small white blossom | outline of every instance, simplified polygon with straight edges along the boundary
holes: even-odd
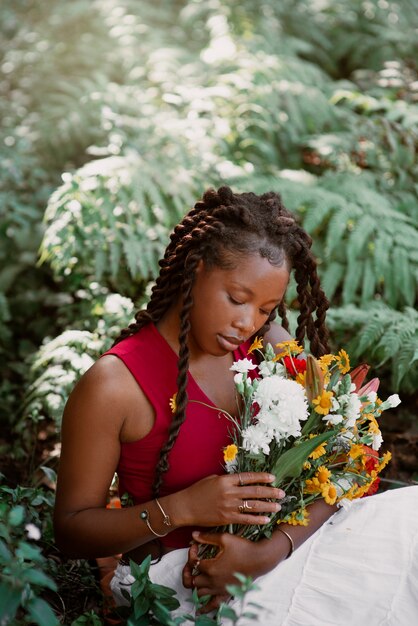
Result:
[[[322,420],[327,423],[334,425],[340,424],[343,420],[343,416],[340,414],[336,413],[336,414],[331,413],[327,414],[329,415],[323,416]]]
[[[368,393],[367,397],[369,402],[374,403],[376,402],[377,398],[377,393],[374,391],[372,391]]]
[[[275,363],[271,361],[263,361],[259,366],[259,372],[261,377],[263,378],[268,377],[274,374],[275,373],[276,363]]]
[[[398,394],[394,394],[388,397],[385,403],[389,403],[389,407],[391,408],[394,408],[400,404],[401,402],[400,398]]]
[[[383,442],[383,438],[380,431],[378,433],[374,433],[373,436],[372,446],[373,450],[379,450]]]
[[[239,372],[234,375],[234,383],[237,385],[241,385],[243,381],[243,373]]]
[[[358,395],[354,393],[350,393],[345,412],[345,424],[347,428],[353,428],[357,420],[360,416],[361,402]]]
[[[29,524],[26,524],[25,528],[28,538],[37,541],[41,538],[41,532],[39,528],[35,525],[31,523],[27,523]]]
[[[251,370],[256,369],[257,365],[247,358],[245,358],[234,362],[232,366],[229,369],[238,373],[246,373]]]
[[[261,451],[265,454],[268,455],[270,451],[269,444],[271,441],[271,436],[261,424],[251,425],[242,431],[243,443],[243,448],[249,452],[257,454]]]
[[[235,458],[234,460],[225,462],[225,468],[227,473],[235,473],[235,472],[237,465],[237,459]]]

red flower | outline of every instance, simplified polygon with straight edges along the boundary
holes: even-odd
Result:
[[[374,450],[368,446],[363,445],[367,460],[365,462],[365,468],[368,474],[369,474],[378,466],[379,462],[378,455],[378,451]],[[373,495],[377,492],[380,482],[380,478],[376,478],[376,479],[372,484],[367,492],[362,497]]]
[[[307,365],[306,359],[302,359],[292,358],[288,356],[283,357],[283,362],[288,372],[291,376],[295,376],[299,373],[305,373]]]

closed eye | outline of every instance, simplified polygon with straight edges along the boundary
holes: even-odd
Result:
[[[241,305],[245,303],[241,302],[240,302],[235,299],[230,295],[228,293],[228,298],[230,301],[232,303],[236,305]]]

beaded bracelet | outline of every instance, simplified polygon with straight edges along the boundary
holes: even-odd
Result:
[[[278,532],[279,531],[287,537],[290,543],[290,550],[286,558],[287,559],[291,556],[294,551],[295,545],[294,547],[294,542],[292,538],[289,533],[279,527],[277,527]]]

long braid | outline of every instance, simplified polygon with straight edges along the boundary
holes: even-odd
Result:
[[[186,408],[188,399],[187,390],[187,380],[189,361],[189,354],[188,337],[190,330],[190,324],[189,313],[193,303],[191,292],[193,287],[196,268],[201,256],[199,253],[192,256],[188,257],[185,267],[188,276],[183,285],[183,302],[180,314],[179,353],[177,385],[176,406],[176,410],[175,415],[170,425],[167,441],[161,450],[159,461],[156,468],[156,474],[153,486],[153,492],[155,497],[159,496],[159,492],[162,482],[163,475],[168,469],[168,455],[174,444],[178,435],[180,428],[186,417]]]

